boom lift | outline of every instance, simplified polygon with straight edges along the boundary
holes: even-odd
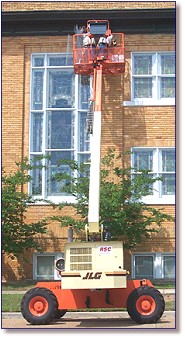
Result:
[[[119,241],[104,241],[103,227],[99,223],[100,166],[101,130],[101,109],[102,75],[123,73],[125,68],[124,53],[124,34],[120,33],[112,34],[107,20],[88,20],[86,33],[76,34],[73,37],[73,45],[74,67],[75,73],[83,75],[93,75],[93,96],[90,100],[89,105],[88,132],[90,133],[91,155],[88,222],[86,229],[86,242],[70,242],[65,245],[65,260],[62,258],[56,261],[56,266],[62,281],[38,282],[35,287],[27,292],[24,296],[21,303],[21,309],[23,317],[33,325],[48,324],[54,319],[62,317],[70,309],[99,308],[127,308],[128,313],[133,320],[140,323],[156,323],[162,315],[164,311],[165,306],[163,297],[159,291],[153,287],[152,283],[148,280],[135,280],[127,279],[128,271],[125,270],[123,264],[123,243]],[[96,43],[96,47],[91,43],[87,46],[83,46],[83,40],[86,36]],[[102,36],[104,39],[112,39],[110,43],[100,47],[98,43]],[[88,238],[92,236],[97,233],[102,240],[90,242]]]

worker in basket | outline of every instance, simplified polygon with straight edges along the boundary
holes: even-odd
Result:
[[[111,34],[107,36],[103,36],[99,38],[98,45],[99,50],[98,52],[98,56],[104,59],[107,59],[108,57],[108,47],[114,46],[116,45],[116,41],[112,34]]]
[[[108,55],[107,49],[108,45],[107,42],[107,38],[104,36],[103,36],[99,38],[97,46],[98,48],[98,57],[101,57],[103,59],[107,59]]]
[[[84,27],[82,28],[83,30],[83,48],[87,48],[91,49],[89,50],[84,51],[85,58],[85,62],[89,63],[88,62],[88,60],[92,58],[93,60],[95,56],[95,52],[96,53],[94,48],[96,47],[95,43],[95,39],[94,38],[90,33],[89,29]]]

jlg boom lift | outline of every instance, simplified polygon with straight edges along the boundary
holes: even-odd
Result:
[[[75,73],[85,75],[93,75],[93,96],[90,100],[90,108],[88,120],[88,130],[90,134],[91,154],[88,223],[86,229],[86,242],[70,242],[65,245],[65,259],[59,259],[56,263],[56,268],[60,274],[61,280],[48,282],[38,282],[35,287],[27,292],[24,296],[21,303],[21,309],[23,317],[33,325],[48,324],[54,319],[64,316],[67,310],[75,309],[96,308],[127,308],[128,313],[133,320],[140,323],[153,323],[157,322],[164,312],[165,303],[163,297],[159,291],[153,287],[152,283],[148,280],[135,280],[127,279],[127,272],[124,268],[123,263],[123,243],[119,241],[104,241],[103,230],[99,223],[100,166],[101,126],[101,106],[102,84],[102,74],[114,74],[123,73],[125,68],[124,53],[124,34],[120,33],[113,34],[114,43],[102,46],[97,46],[99,39],[102,37],[111,39],[112,35],[109,26],[109,22],[105,20],[91,20],[87,22],[87,36],[95,41],[96,46],[90,43],[88,46],[83,46],[84,33],[73,35],[73,45],[74,67]],[[95,234],[99,234],[101,240],[97,241],[88,241]]]

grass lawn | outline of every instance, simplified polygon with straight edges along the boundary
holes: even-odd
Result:
[[[2,291],[24,291],[28,290],[36,286],[37,281],[33,282],[21,281],[17,282],[11,283],[3,283],[2,286]],[[154,287],[157,289],[174,289],[175,287],[175,283],[169,282],[161,283],[153,283]]]
[[[31,282],[33,283],[26,282],[22,282],[18,281],[20,282],[10,283],[3,283],[2,286],[2,291],[26,291],[34,287],[35,287],[36,283],[35,281],[35,283]]]
[[[2,294],[2,312],[20,312],[20,305],[23,295],[24,294]]]
[[[2,294],[2,312],[20,312],[20,305],[23,295],[24,294]],[[31,282],[19,281],[20,282],[2,284],[2,291],[26,291],[34,287],[35,287],[36,283]],[[174,310],[175,308],[175,296],[169,296],[171,297],[166,296],[165,299],[166,306],[166,310]],[[153,283],[156,289],[172,289],[175,287],[174,283],[160,283],[162,284]],[[84,311],[97,311],[99,310],[97,309],[85,309]],[[109,309],[104,309],[104,311],[109,311]],[[122,309],[117,309],[119,311]],[[102,311],[101,308],[99,311]],[[117,310],[115,309],[114,309],[115,312]]]
[[[2,294],[2,312],[20,312],[20,305],[23,295],[24,294]],[[170,298],[169,300],[168,297],[165,301],[166,305],[165,309],[167,310],[171,310],[171,311],[175,309],[175,301]],[[102,309],[84,309],[86,310],[81,310],[84,311],[102,311]],[[121,309],[103,309],[103,311],[121,311]],[[125,308],[124,311],[126,310]]]

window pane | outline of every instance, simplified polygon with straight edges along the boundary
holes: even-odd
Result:
[[[138,278],[153,278],[153,256],[135,256],[135,277]]]
[[[133,153],[133,163],[134,169],[135,167],[137,171],[146,170],[153,170],[153,151],[136,151],[134,152]]]
[[[78,157],[78,163],[81,164],[79,163],[84,163],[85,165],[84,167],[83,165],[83,170],[80,172],[79,176],[82,177],[87,177],[85,178],[89,177],[90,173],[90,154],[79,154]]]
[[[79,85],[79,109],[88,109],[90,96],[90,77],[88,76],[80,76]]]
[[[174,195],[175,193],[175,174],[166,174],[164,175],[163,173],[162,178],[163,178],[162,185],[162,195]]]
[[[90,136],[88,132],[87,134],[87,113],[85,112],[80,112],[79,115],[79,146],[79,150],[80,152],[85,151],[89,151],[90,149]]]
[[[162,150],[162,171],[165,172],[174,172],[175,170],[175,150]]]
[[[53,108],[69,108],[74,107],[74,75],[73,70],[50,70],[49,72],[48,95],[48,107]]]
[[[37,155],[33,156],[32,154],[31,159],[31,163],[35,168],[31,170],[32,181],[31,182],[31,194],[35,196],[40,195],[42,195],[42,160],[39,160]]]
[[[161,55],[161,74],[175,74],[175,55]]]
[[[134,55],[134,75],[147,75],[152,74],[152,55]]]
[[[41,110],[43,107],[43,76],[44,72],[42,71],[33,70],[33,83],[32,94],[33,92],[32,99],[32,109],[35,110]]]
[[[33,59],[33,66],[36,67],[43,67],[44,65],[44,56],[34,56]]]
[[[175,278],[175,257],[173,256],[163,256],[163,270],[164,278]]]
[[[37,278],[40,279],[54,279],[54,266],[55,256],[37,256]]]
[[[61,56],[49,56],[48,59],[48,65],[51,66],[64,66],[73,65],[73,55],[71,53],[67,53],[65,54],[61,54]]]
[[[74,153],[71,151],[66,151],[62,152],[52,152],[50,153],[51,159],[48,160],[47,165],[46,185],[47,187],[47,196],[57,195],[61,196],[64,195],[68,195],[64,189],[65,183],[66,185],[69,181],[68,175],[69,176],[73,175],[72,174],[70,167],[66,164],[60,164],[60,161],[64,159],[67,160],[74,160]],[[60,176],[62,175],[63,177]]]
[[[152,98],[152,78],[134,78],[134,98]]]
[[[48,135],[47,148],[50,149],[72,149],[74,146],[74,116],[72,111],[53,111],[48,113],[47,125]]]
[[[32,153],[33,152],[41,152],[42,150],[42,140],[43,122],[43,113],[32,113],[31,116],[31,145],[30,145]]]
[[[161,77],[160,84],[160,97],[163,98],[174,98],[175,96],[175,78],[169,77],[171,78],[165,77]]]
[[[79,154],[78,156],[78,160],[80,163],[84,162],[82,163],[90,164],[90,154]]]
[[[144,196],[150,195],[154,195],[153,194],[154,185],[152,181],[150,180],[154,178],[154,175],[150,174],[146,174],[142,175],[143,178],[141,183],[141,174],[135,174],[133,175],[132,175],[135,186],[133,188],[135,193],[137,193],[142,194],[142,198]],[[145,184],[143,180],[145,180],[146,183]]]

